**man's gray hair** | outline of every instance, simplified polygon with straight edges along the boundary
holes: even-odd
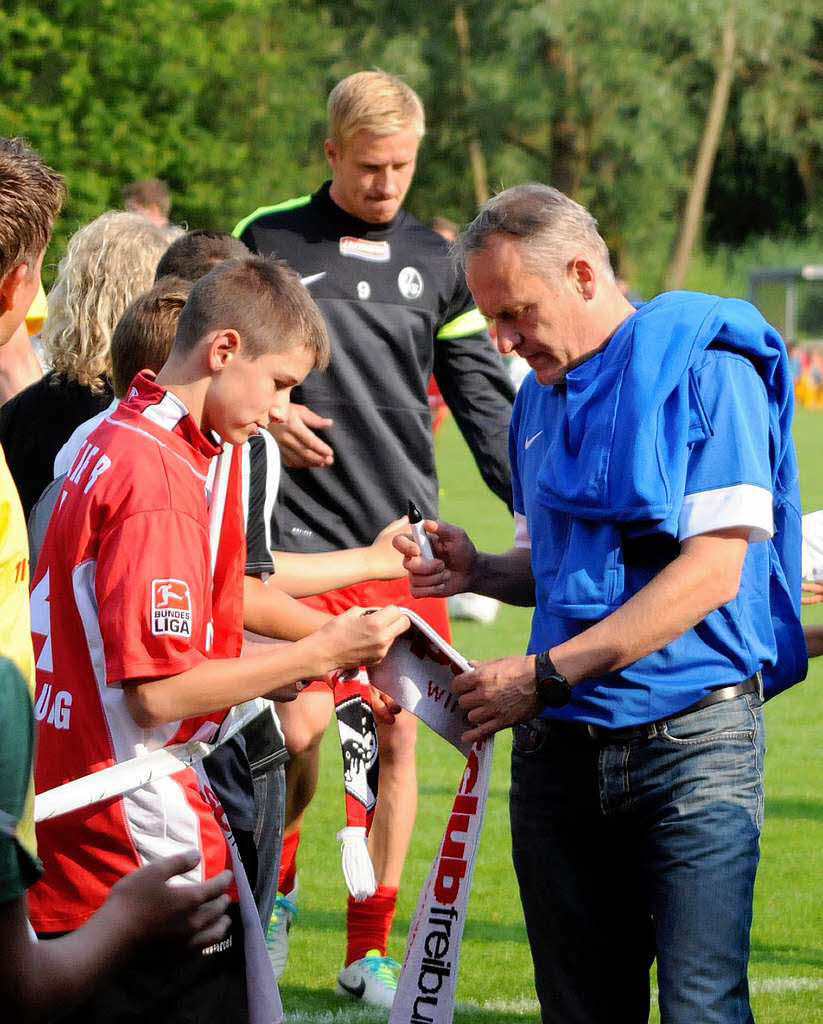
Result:
[[[454,246],[455,255],[463,266],[469,256],[486,248],[489,238],[497,233],[507,235],[521,242],[523,262],[532,272],[554,279],[563,274],[569,262],[579,256],[584,256],[613,279],[608,249],[597,229],[597,221],[584,207],[556,189],[539,183],[531,183],[508,188],[488,200],[473,221],[464,229]]]

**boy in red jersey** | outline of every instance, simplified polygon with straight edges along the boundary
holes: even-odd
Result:
[[[366,617],[358,609],[330,623],[311,637],[253,658],[236,659],[242,640],[245,549],[238,459],[222,458],[210,476],[209,461],[227,450],[285,415],[291,389],[314,367],[328,362],[328,340],[321,317],[296,276],[276,261],[252,257],[224,262],[195,285],[182,312],[172,354],[155,382],[140,374],[116,411],[90,435],[68,473],[46,536],[31,594],[37,663],[37,716],[42,723],[36,786],[42,791],[171,742],[213,738],[229,706],[266,693],[287,699],[297,693],[297,681],[380,659],[408,620],[392,607]],[[31,893],[32,922],[41,935],[72,931],[84,923],[119,878],[136,867],[190,845],[201,851],[201,865],[187,874],[193,881],[212,877],[231,863],[222,810],[202,775],[189,768],[124,796],[42,824],[38,833],[47,874]],[[234,904],[229,938],[202,954],[156,948],[130,964],[128,975],[117,976],[78,1012],[78,1020],[132,1021],[149,1014],[157,1021],[249,1019],[239,912]]]
[[[81,929],[58,942],[32,942],[26,914],[26,892],[41,872],[34,841],[33,788],[30,783],[35,735],[29,686],[34,691],[34,662],[29,624],[28,564],[23,511],[4,459],[0,454],[0,1000],[6,1019],[31,1021],[54,1017],[91,992],[104,973],[130,956],[141,943],[162,935],[205,947],[221,939],[229,922],[223,915],[227,898],[223,894],[232,875],[223,872],[202,885],[169,887],[166,880],[195,866],[198,856],[193,850],[159,861],[126,877],[113,889],[104,907]],[[23,323],[38,285],[40,264],[65,192],[63,180],[21,140],[0,138],[0,351]]]

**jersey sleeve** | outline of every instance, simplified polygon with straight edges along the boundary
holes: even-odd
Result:
[[[471,450],[483,478],[489,488],[512,509],[511,478],[508,454],[508,431],[514,394],[514,389],[503,364],[487,333],[485,319],[475,307],[463,277],[459,275],[454,294],[444,321],[436,332],[434,355],[434,375],[441,392]]]
[[[210,646],[212,591],[208,538],[201,524],[176,510],[163,509],[134,515],[106,534],[99,548],[94,585],[101,642],[104,650],[106,678],[109,683],[170,677],[200,664]],[[75,593],[82,593],[82,580],[75,580]]]
[[[269,432],[265,431],[251,437],[243,454],[243,482],[246,519],[247,561],[245,575],[258,576],[275,572],[272,552],[271,522],[279,487],[281,463],[278,446]]]
[[[751,542],[767,540],[774,533],[769,434],[769,413],[765,387],[751,362],[737,354],[709,350],[705,362],[695,370],[691,399],[692,415],[703,423],[705,439],[694,442],[688,461],[685,494],[678,521],[678,538],[681,542],[693,536],[727,528],[749,528]]]

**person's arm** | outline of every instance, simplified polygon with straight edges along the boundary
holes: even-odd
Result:
[[[650,581],[609,616],[548,652],[558,669],[574,685],[588,678],[601,678],[663,648],[737,595],[748,544],[766,541],[773,533],[769,413],[766,389],[752,363],[722,350],[708,352],[690,379],[690,393],[699,398],[699,419],[706,422],[705,436],[689,447],[685,492],[673,529],[680,544],[679,554]],[[462,694],[461,703],[475,727],[466,738],[475,738],[532,716],[537,709],[534,694],[534,657],[507,659],[484,666],[455,680],[455,689]]]
[[[548,652],[553,662],[572,687],[589,678],[615,672],[662,648],[706,618],[713,611],[733,600],[737,595],[750,532],[748,528],[734,528],[695,536],[684,541],[679,555],[614,613]],[[535,659],[533,655],[491,661],[455,678],[453,687],[472,727],[463,737],[469,742],[535,716],[538,711],[535,689]]]
[[[325,619],[290,600],[287,596],[304,597],[373,579],[384,580],[396,579],[404,575],[401,558],[392,546],[392,537],[409,526],[407,516],[388,523],[370,546],[355,549],[313,554],[271,551],[271,518],[275,507],[280,477],[280,458],[277,445],[268,432],[263,432],[248,442],[247,559],[246,576],[258,576],[263,572],[272,573],[266,589],[252,588],[246,583],[245,626],[263,635],[294,640],[319,627]]]
[[[295,683],[304,679],[318,679],[339,668],[349,668],[378,663],[385,656],[395,638],[409,627],[409,621],[400,609],[389,605],[369,615],[355,607],[333,618],[311,636],[257,655],[238,659],[206,659],[175,676],[147,681],[124,682],[123,687],[128,708],[137,725],[143,728],[153,728],[169,722],[208,714],[259,696],[272,695],[291,697],[298,693]]]
[[[310,636],[288,645],[279,645],[259,656],[236,659],[208,659],[203,646],[212,612],[211,565],[206,530],[194,527],[191,518],[171,508],[131,516],[106,534],[99,546],[93,586],[105,656],[105,677],[113,684],[122,684],[130,713],[141,729],[206,714],[279,690],[280,700],[297,696],[296,681],[319,678],[334,670],[379,662],[397,635],[409,626],[407,617],[391,606],[366,617],[359,608],[329,621]],[[166,620],[167,608],[174,608],[176,629],[172,630]]]
[[[0,902],[0,1000],[5,1018],[24,1024],[54,1019],[91,994],[100,980],[125,959],[142,942],[160,937],[199,949],[221,940],[231,922],[225,913],[230,899],[225,893],[232,876],[228,870],[201,884],[168,885],[166,880],[189,871],[199,862],[199,854],[193,850],[157,861],[117,881],[103,907],[83,927],[63,937],[39,942],[31,936],[24,897]]]
[[[680,554],[645,586],[616,611],[570,640],[549,650],[550,656],[561,673],[566,675],[571,685],[590,677],[597,677],[616,671],[666,646],[700,622],[711,612],[733,600],[737,595],[750,532],[748,528],[717,531],[689,538],[682,545]]]
[[[393,539],[408,527],[408,517],[402,517],[387,525],[378,535],[374,542],[367,547],[319,553],[274,552],[275,574],[271,582],[293,597],[304,597],[370,580],[389,580],[401,578],[405,571],[401,559],[393,545]]]
[[[266,637],[295,641],[307,636],[320,628],[331,618],[329,614],[302,604],[270,577],[265,583],[258,578],[246,576],[244,580],[244,625],[246,629]]]
[[[496,598],[509,604],[528,607],[534,605],[534,580],[532,572],[530,548],[517,546],[500,555],[478,552],[465,531],[448,523],[426,520],[424,525],[430,539],[435,559],[421,558],[419,547],[411,537],[399,534],[394,540],[394,547],[404,555],[403,565],[409,574],[412,595],[418,598],[448,596],[469,591]]]
[[[514,389],[500,357],[484,329],[482,316],[475,308],[442,327],[435,341],[434,360],[434,375],[446,403],[453,414],[486,484],[512,510],[512,495],[508,447],[508,431],[514,396]],[[462,334],[459,325],[468,323],[470,316],[477,321],[471,334]]]

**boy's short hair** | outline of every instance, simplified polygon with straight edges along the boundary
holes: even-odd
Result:
[[[422,103],[418,95],[401,79],[380,70],[356,72],[340,81],[330,93],[327,104],[329,136],[336,142],[343,143],[362,130],[382,137],[411,129],[422,139],[425,129],[425,117]]]
[[[112,384],[116,398],[124,398],[133,379],[141,370],[148,369],[157,373],[165,363],[175,338],[179,318],[192,287],[192,282],[176,277],[165,277],[154,285],[149,291],[137,297],[125,310],[114,331],[111,344]]]
[[[227,259],[243,257],[249,255],[249,251],[243,242],[227,233],[204,230],[193,230],[185,233],[172,243],[161,258],[156,270],[155,279],[157,281],[166,276],[173,276],[192,282],[197,281],[217,265]]]
[[[169,214],[171,209],[171,195],[168,187],[165,182],[157,178],[149,178],[130,183],[123,188],[122,192],[123,200],[128,208],[136,207],[141,208],[156,206],[166,218]]]
[[[55,220],[64,202],[66,191],[63,177],[48,167],[22,138],[0,138],[0,282],[12,270],[22,263],[33,265],[47,246]]]
[[[201,338],[211,332],[229,328],[237,331],[242,340],[244,356],[252,360],[270,352],[281,352],[301,345],[314,355],[314,368],[325,369],[330,359],[330,342],[322,315],[296,273],[282,261],[270,257],[248,256],[222,262],[194,285],[179,320],[173,351],[185,354],[192,351]]]

